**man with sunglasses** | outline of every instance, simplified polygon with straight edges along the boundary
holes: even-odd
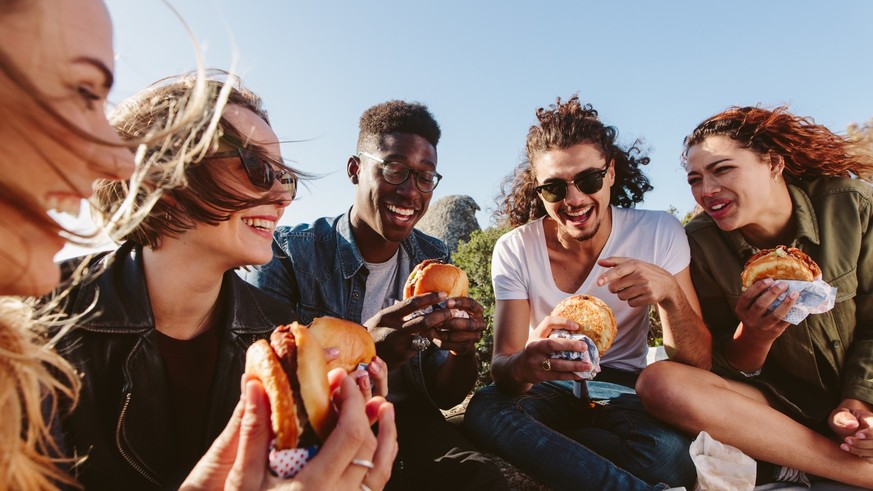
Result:
[[[663,325],[665,345],[673,360],[708,369],[710,362],[710,339],[701,320],[689,273],[689,247],[680,222],[668,213],[633,209],[651,187],[638,166],[649,162],[634,146],[626,150],[616,144],[617,130],[602,124],[595,110],[575,97],[537,112],[538,124],[531,127],[526,141],[527,160],[514,172],[512,189],[505,196],[498,215],[513,229],[498,240],[493,254],[492,273],[496,302],[492,375],[496,383],[477,392],[466,410],[465,423],[481,443],[554,489],[625,490],[663,489],[665,483],[674,486],[692,486],[697,476],[688,452],[689,439],[646,413],[634,391],[635,379],[646,364],[649,305],[656,305]],[[577,330],[575,322],[549,315],[555,305],[573,294],[587,294],[600,298],[613,310],[619,331],[610,350],[602,357],[600,374],[586,384],[581,397],[574,396],[572,383],[582,379],[574,373],[593,368],[586,362],[550,358],[554,351],[584,351],[586,346],[582,340],[549,338],[554,329]]]
[[[247,280],[294,305],[302,322],[321,316],[338,317],[365,324],[376,342],[377,353],[389,366],[389,400],[395,404],[399,451],[387,489],[508,489],[500,468],[480,453],[445,420],[438,408],[447,409],[463,401],[473,386],[479,371],[474,347],[486,326],[481,305],[468,297],[446,299],[444,293],[434,293],[403,300],[403,286],[413,267],[426,259],[450,260],[446,244],[413,228],[425,212],[442,176],[437,172],[437,145],[441,129],[423,104],[391,101],[373,106],[362,115],[356,153],[347,162],[348,177],[355,186],[355,201],[347,214],[293,227],[278,227],[275,233],[274,260],[248,275]],[[409,320],[409,314],[443,302],[448,306]],[[468,318],[453,318],[449,308],[467,312]]]

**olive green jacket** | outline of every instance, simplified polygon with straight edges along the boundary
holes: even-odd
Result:
[[[810,182],[789,183],[788,187],[793,204],[797,230],[793,245],[813,258],[821,266],[823,280],[837,289],[836,305],[830,312],[810,316],[796,326],[791,326],[774,342],[759,376],[748,378],[732,367],[724,357],[724,345],[733,335],[739,323],[734,310],[742,291],[740,274],[747,259],[758,250],[747,243],[738,231],[724,232],[703,212],[685,226],[692,254],[691,275],[701,304],[704,320],[713,334],[713,371],[725,377],[750,383],[763,390],[780,410],[805,424],[820,425],[843,398],[855,398],[873,404],[873,224],[872,187],[861,180],[845,178],[820,178]]]

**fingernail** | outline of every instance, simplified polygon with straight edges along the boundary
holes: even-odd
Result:
[[[439,292],[439,296],[438,294],[440,300],[444,300],[449,297],[448,296],[446,292]]]
[[[339,356],[340,352],[341,351],[337,348],[335,347],[331,347],[326,350],[327,352],[328,357],[335,357]]]
[[[765,278],[763,281],[765,285],[771,285],[774,281],[773,279],[769,278]]]
[[[369,366],[370,370],[375,374],[379,374],[381,369],[377,363],[371,363]]]
[[[843,450],[849,452],[850,450],[849,446],[845,444],[841,444],[840,447]]]
[[[796,300],[799,296],[799,293],[797,292],[791,292],[789,295],[789,296],[792,300]]]

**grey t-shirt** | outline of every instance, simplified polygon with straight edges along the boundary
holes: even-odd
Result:
[[[381,310],[403,299],[403,288],[411,270],[409,258],[401,246],[392,258],[383,263],[376,263],[364,262],[369,272],[367,277],[360,323],[365,322]]]

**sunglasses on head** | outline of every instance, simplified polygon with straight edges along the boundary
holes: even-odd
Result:
[[[535,187],[535,191],[546,201],[550,203],[555,203],[561,201],[566,198],[568,185],[571,183],[582,193],[587,194],[593,194],[601,190],[603,186],[603,180],[608,170],[610,164],[607,162],[605,169],[594,171],[587,171],[579,174],[571,181],[551,181]]]
[[[277,168],[276,164],[262,158],[258,153],[251,149],[245,148],[240,148],[230,151],[216,153],[208,156],[208,158],[231,158],[236,157],[240,158],[249,181],[256,187],[264,190],[268,190],[272,189],[274,181],[278,181],[282,185],[283,189],[291,195],[292,200],[296,197],[297,183],[297,178],[287,169],[279,167]]]

